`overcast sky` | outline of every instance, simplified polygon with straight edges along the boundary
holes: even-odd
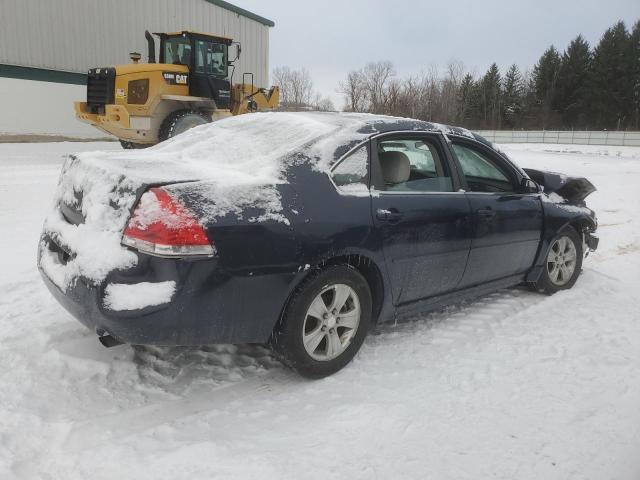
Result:
[[[229,0],[236,5],[273,20],[276,26],[270,30],[270,68],[285,65],[295,68],[306,67],[311,73],[315,87],[323,96],[331,96],[338,108],[342,106],[342,98],[335,90],[348,71],[359,68],[369,61],[391,60],[400,76],[427,70],[431,64],[443,69],[450,59],[459,59],[471,70],[481,74],[494,61],[503,69],[514,62],[523,68],[531,67],[547,47],[553,43],[561,52],[579,32],[593,45],[607,28],[621,18],[629,28],[640,18],[640,0],[524,0],[456,0],[452,2],[434,1],[379,0]]]

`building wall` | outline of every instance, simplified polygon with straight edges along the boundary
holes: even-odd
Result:
[[[77,138],[104,138],[106,134],[75,119],[73,101],[84,100],[86,93],[86,87],[81,85],[35,81],[0,77],[0,141],[3,134],[22,135],[41,134],[60,135]]]
[[[206,0],[51,0],[2,0],[0,26],[0,64],[4,64],[81,73],[92,67],[129,63],[129,52],[137,51],[143,54],[143,62],[147,59],[147,46],[144,36],[144,30],[161,32],[165,31],[192,30],[229,36],[242,43],[242,55],[235,72],[234,80],[241,79],[243,72],[254,72],[256,85],[264,87],[269,86],[268,42],[269,26],[261,22],[222,7]]]

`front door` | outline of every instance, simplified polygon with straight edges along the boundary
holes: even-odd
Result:
[[[464,273],[471,242],[471,215],[468,201],[463,192],[458,192],[458,186],[452,177],[441,134],[410,133],[404,134],[398,133],[379,137],[372,144],[372,209],[374,224],[381,235],[387,267],[391,277],[393,300],[396,305],[414,301],[451,291],[456,289]]]
[[[539,194],[526,194],[520,193],[518,178],[510,165],[494,153],[475,142],[466,142],[462,140],[454,140],[452,149],[458,161],[466,181],[467,196],[473,215],[474,232],[468,264],[461,284],[461,288],[524,273],[532,267],[540,241],[543,223],[542,207]]]
[[[190,95],[200,97],[204,97],[214,99],[218,109],[222,109],[229,108],[230,98],[230,85],[227,79],[228,71],[227,53],[228,49],[227,45],[210,39],[194,37],[194,48],[193,65],[190,83]]]

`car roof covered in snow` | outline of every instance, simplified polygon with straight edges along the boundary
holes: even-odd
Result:
[[[345,152],[375,134],[393,131],[440,131],[446,134],[473,137],[472,133],[464,129],[409,119],[357,113],[294,112],[266,112],[235,116],[193,128],[173,138],[147,149],[104,152],[85,152],[71,158],[65,167],[60,195],[68,195],[75,191],[81,192],[87,182],[106,182],[112,185],[112,201],[119,201],[117,194],[125,183],[128,190],[138,190],[153,185],[163,184],[176,195],[202,198],[202,218],[212,219],[233,212],[239,215],[249,206],[261,209],[265,212],[260,218],[281,218],[282,205],[276,186],[290,182],[287,172],[291,165],[309,164],[312,169],[319,172],[327,171]]]
[[[215,180],[224,176],[230,181],[242,181],[242,177],[250,176],[252,184],[262,178],[268,183],[273,183],[274,170],[281,170],[293,154],[313,164],[314,169],[321,171],[329,169],[338,158],[356,144],[378,133],[407,130],[422,131],[440,131],[449,135],[464,136],[473,139],[474,135],[466,129],[404,118],[358,113],[312,112],[265,112],[236,116],[197,127],[148,149],[110,152],[96,152],[80,154],[85,162],[98,163],[104,168],[113,168],[130,177],[138,178],[148,183],[172,182],[186,180]]]

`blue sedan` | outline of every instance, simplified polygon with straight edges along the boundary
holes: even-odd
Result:
[[[215,343],[269,343],[285,362],[306,377],[317,378],[337,372],[353,358],[373,324],[430,310],[520,283],[549,294],[574,286],[586,254],[597,247],[595,213],[585,205],[585,197],[596,189],[587,179],[520,168],[482,137],[460,128],[413,120],[369,115],[328,113],[266,113],[241,116],[198,127],[152,148],[140,151],[82,154],[68,159],[61,174],[55,205],[46,220],[37,256],[43,279],[54,296],[78,320],[97,333],[103,344],[205,345]]]

